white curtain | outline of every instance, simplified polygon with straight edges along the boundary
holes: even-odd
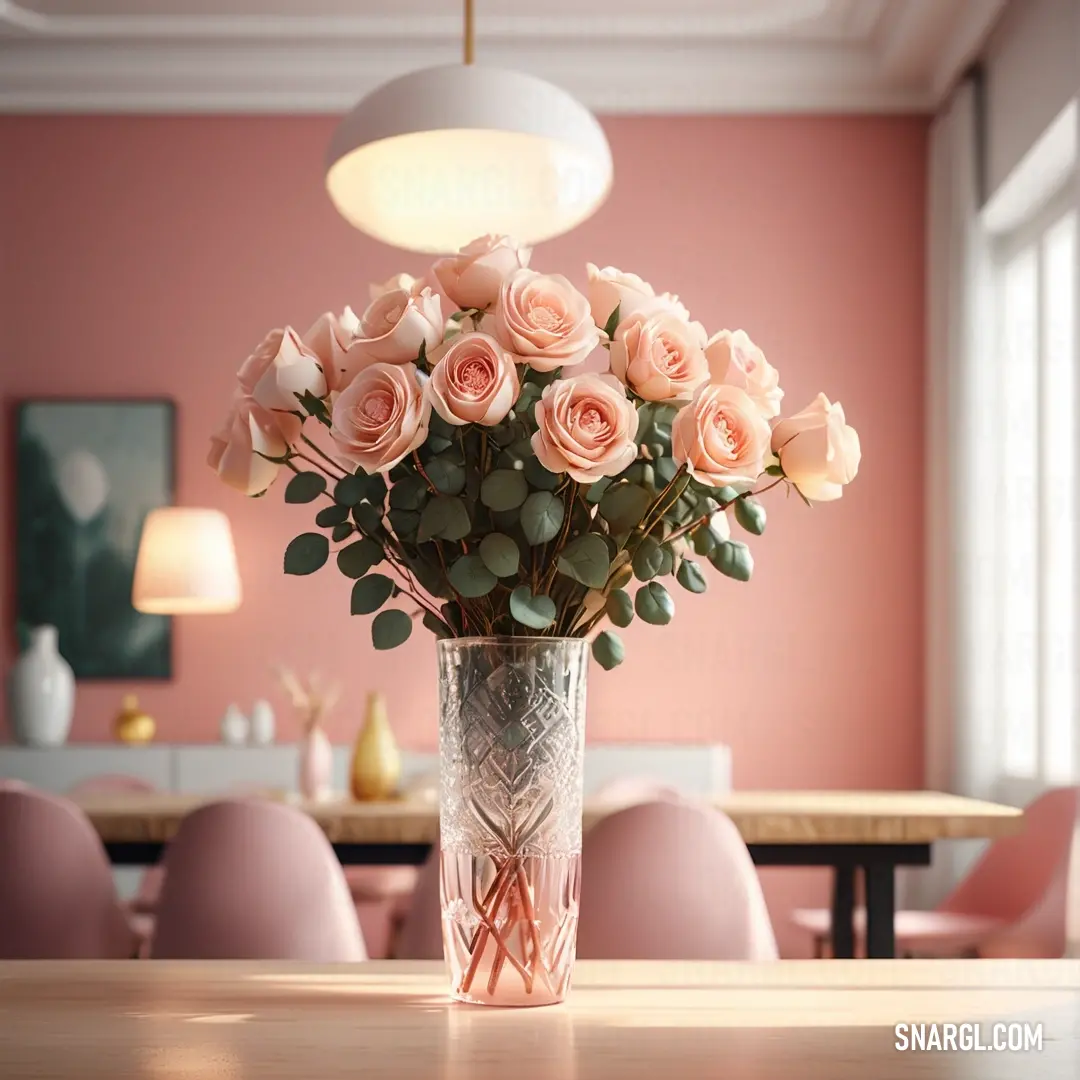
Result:
[[[963,81],[932,124],[929,167],[925,480],[926,492],[925,546],[926,678],[925,781],[927,788],[984,798],[991,798],[997,762],[990,672],[994,667],[994,477],[990,470],[995,410],[993,368],[989,349],[992,318],[990,245],[980,222],[980,90],[975,78]],[[913,874],[907,885],[908,901],[929,906],[939,900],[977,854],[981,844],[935,844],[933,868]]]

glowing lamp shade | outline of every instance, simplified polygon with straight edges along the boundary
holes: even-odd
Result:
[[[563,234],[590,217],[605,200],[612,184],[612,158],[606,138],[595,117],[566,92],[542,80],[517,72],[468,64],[425,69],[391,81],[367,96],[343,119],[332,138],[327,161],[327,190],[339,213],[355,227],[390,246],[416,252],[449,254],[485,234],[504,234],[528,245]]]
[[[174,615],[227,613],[236,610],[241,600],[241,588],[231,530],[227,517],[218,510],[178,507],[167,507],[151,511],[144,523],[135,569],[132,598],[133,607],[143,613]]]

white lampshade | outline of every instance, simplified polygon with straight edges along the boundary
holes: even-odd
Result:
[[[137,611],[152,614],[180,615],[226,613],[236,610],[241,600],[241,588],[231,530],[227,517],[219,510],[178,507],[167,507],[151,511],[144,523],[134,575],[132,602]]]
[[[533,244],[567,232],[592,215],[608,196],[612,181],[612,158],[606,138],[595,117],[566,92],[531,75],[465,63],[425,69],[391,81],[362,99],[335,131],[328,154],[326,187],[338,211],[356,228],[392,246],[415,252],[451,254],[474,239],[489,234],[510,235],[523,244]]]

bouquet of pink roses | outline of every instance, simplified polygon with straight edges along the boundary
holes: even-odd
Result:
[[[213,438],[209,462],[225,482],[249,495],[263,495],[283,467],[292,474],[283,494],[287,503],[319,503],[313,526],[287,544],[285,573],[313,574],[334,554],[339,572],[352,581],[351,612],[371,616],[374,647],[391,649],[409,638],[416,618],[439,637],[591,636],[594,657],[607,669],[622,661],[623,643],[602,622],[668,624],[676,607],[665,578],[696,594],[708,586],[698,555],[730,578],[747,581],[754,565],[747,543],[733,538],[728,511],[745,533],[760,536],[766,524],[760,493],[783,484],[810,502],[837,499],[859,469],[860,443],[841,406],[820,395],[804,410],[782,420],[778,373],[743,331],[707,333],[673,294],[658,294],[638,276],[588,264],[587,296],[562,276],[529,269],[530,251],[505,237],[484,237],[434,264],[427,280],[401,275],[375,288],[363,316],[325,314],[302,336],[289,327],[271,332],[239,369],[239,389],[225,430]],[[601,374],[585,364],[600,348],[610,354]]]

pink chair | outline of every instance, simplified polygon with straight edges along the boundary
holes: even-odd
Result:
[[[418,868],[413,866],[352,866],[344,868],[345,878],[355,905],[369,957],[373,959],[383,959],[389,956],[404,912],[408,907],[418,879]]]
[[[232,799],[205,805],[184,818],[164,857],[165,876],[150,953],[152,959],[269,959],[317,962],[360,961],[368,958],[356,914],[338,861],[322,830],[303,812],[279,803]]]
[[[437,839],[429,856],[420,868],[411,898],[400,905],[400,927],[392,952],[394,959],[429,960],[443,959],[443,951],[441,924],[440,845]]]
[[[134,957],[138,943],[120,905],[102,843],[84,815],[67,800],[15,783],[0,784],[0,959],[113,959]]]
[[[739,832],[727,816],[709,806],[671,800],[644,803],[616,811],[598,822],[584,835],[577,955],[586,959],[743,960],[776,960],[777,948],[757,873]]]
[[[1080,788],[1060,788],[1044,794],[1026,809],[1024,832],[995,842],[956,889],[933,911],[904,910],[896,912],[895,931],[897,954],[932,956],[1062,957],[1066,949],[1067,893],[1071,853],[1080,800]],[[816,955],[822,955],[831,930],[829,912],[824,909],[796,909],[791,918],[796,926],[814,935]],[[865,909],[857,909],[855,920],[856,939],[865,939]]]

